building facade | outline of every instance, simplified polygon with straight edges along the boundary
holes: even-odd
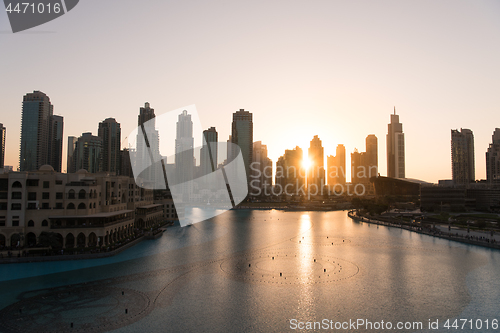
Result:
[[[486,153],[486,161],[487,181],[490,183],[500,183],[500,128],[496,128],[492,136],[492,142],[489,146]]]
[[[102,171],[109,172],[114,172],[118,175],[120,173],[121,155],[120,156],[121,148],[121,130],[120,123],[116,122],[115,118],[106,118],[103,122],[99,122],[98,135],[102,140]]]
[[[91,173],[94,173],[102,171],[102,137],[92,135],[92,133],[88,132],[87,133],[83,133],[81,137],[79,137],[75,144],[75,150],[73,154],[73,159],[74,167],[77,171],[83,169]]]
[[[272,160],[268,158],[267,145],[263,145],[261,141],[258,141],[253,143],[253,155],[251,169],[250,195],[259,196],[263,195],[266,193],[270,194],[272,183]]]
[[[185,109],[178,117],[178,121],[176,125],[175,154],[175,181],[180,184],[179,188],[186,199],[192,195],[194,189],[191,181],[194,179],[195,164],[194,149],[193,124],[190,113],[189,115]]]
[[[324,159],[324,149],[322,145],[322,142],[316,134],[311,141],[310,146],[308,150],[308,156],[310,163],[308,171],[307,183],[307,187],[310,188],[312,193],[321,193],[323,188],[326,184],[325,180]]]
[[[200,161],[201,175],[206,175],[216,170],[218,165],[218,158],[217,160],[218,152],[218,134],[215,127],[211,127],[208,129],[203,131],[203,136],[202,140],[203,144],[202,148],[200,150]]]
[[[48,96],[42,92],[38,91],[33,91],[35,92],[26,94],[23,98],[21,129],[20,160],[20,171],[32,171],[37,170],[41,166],[47,164],[51,165],[56,170],[61,171],[62,157],[63,123],[63,117],[53,115],[53,107]]]
[[[239,146],[243,159],[248,182],[250,179],[250,163],[252,162],[253,154],[253,116],[251,112],[241,109],[233,114],[232,129],[231,138],[231,142]],[[228,148],[228,163],[235,156],[235,152],[230,152],[231,148]]]
[[[347,174],[346,165],[346,152],[345,147],[342,143],[336,146],[336,156],[327,156],[327,173],[326,171],[327,178],[327,182],[330,188],[333,189],[335,185],[339,184],[343,186],[346,184],[346,172]]]
[[[5,164],[6,140],[6,128],[2,125],[4,124],[0,123],[0,169],[3,169]]]
[[[155,188],[158,181],[159,182],[166,183],[162,173],[161,167],[158,163],[151,165],[151,157],[156,161],[161,160],[159,145],[159,132],[156,130],[155,115],[154,109],[150,107],[150,103],[146,102],[144,107],[140,107],[140,112],[138,118],[138,132],[136,140],[136,150],[129,152],[132,157],[133,169],[140,171],[140,174],[134,176],[141,179],[148,188]],[[144,140],[144,136],[147,141]]]
[[[474,139],[473,132],[469,129],[460,129],[460,131],[456,130],[451,130],[451,149],[452,171],[452,179],[455,184],[468,184],[475,181],[474,143]]]
[[[77,171],[74,162],[74,155],[76,144],[78,138],[74,136],[68,136],[67,157],[67,168],[66,172],[69,173],[74,173]]]
[[[50,136],[51,138],[49,155],[50,157],[50,165],[54,168],[56,172],[62,172],[62,165],[63,143],[63,129],[64,125],[63,116],[53,115],[51,121],[51,127]]]
[[[42,242],[42,238],[51,235],[55,238],[55,248],[76,248],[109,246],[164,221],[176,221],[175,209],[171,200],[158,203],[154,202],[153,191],[136,186],[133,178],[106,173],[92,174],[82,170],[72,174],[55,172],[51,166],[45,165],[35,172],[11,172],[0,175],[0,250],[5,246],[15,248],[19,246],[32,247]]]
[[[405,145],[403,129],[402,125],[399,121],[399,115],[397,115],[394,107],[394,114],[391,115],[391,122],[388,126],[387,143],[387,176],[394,178],[405,178]]]
[[[285,154],[279,158],[276,163],[275,186],[278,189],[272,194],[280,195],[283,197],[290,198],[300,196],[306,194],[301,189],[303,190],[306,184],[306,170],[303,165],[303,150],[297,146],[292,150],[285,150]]]

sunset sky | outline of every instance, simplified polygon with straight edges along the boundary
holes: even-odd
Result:
[[[168,1],[82,0],[72,11],[53,21],[25,32],[12,34],[6,13],[0,11],[0,59],[3,67],[0,76],[0,121],[7,129],[6,165],[18,166],[22,99],[25,93],[40,89],[50,97],[55,113],[64,116],[64,148],[63,171],[66,167],[67,135],[80,136],[84,131],[97,134],[98,122],[112,116],[122,125],[122,141],[136,126],[139,109],[147,100],[157,115],[195,103],[203,128],[216,126],[220,141],[225,141],[230,133],[232,113],[240,109],[250,110],[254,118],[254,140],[266,144],[273,163],[287,150],[298,145],[306,151],[314,134],[322,140],[326,155],[334,154],[337,143],[345,144],[348,155],[356,148],[365,151],[365,138],[369,133],[378,136],[379,173],[386,175],[386,143],[387,125],[395,105],[404,129],[406,145],[406,176],[432,182],[451,178],[450,129],[471,128],[475,139],[476,179],[485,179],[485,153],[495,128],[500,126],[500,1],[484,1],[289,1]]]

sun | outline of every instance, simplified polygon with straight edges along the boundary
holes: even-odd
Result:
[[[307,170],[311,167],[312,163],[311,162],[308,158],[303,158],[302,163],[303,168]]]

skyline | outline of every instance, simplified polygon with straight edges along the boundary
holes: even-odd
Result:
[[[363,149],[361,148],[355,147],[351,153],[347,152],[346,160],[347,171],[346,174],[348,180],[352,177],[351,171],[352,159],[350,156],[354,153]],[[115,119],[117,118],[112,117],[107,117],[98,123],[98,129],[95,134],[96,136],[100,135],[98,133],[101,129],[102,124],[111,121],[116,122],[120,127],[121,123]],[[62,170],[66,173],[65,166],[67,163],[67,151],[68,147],[63,145],[62,166]],[[302,150],[304,150],[303,157],[304,163],[308,164],[308,165],[312,163],[311,159],[308,155],[307,150],[310,149],[306,147]],[[126,136],[124,141],[122,134],[121,141],[121,148],[130,148],[126,146],[128,142]],[[379,164],[378,169],[380,176],[388,176],[388,171],[386,167],[385,173],[380,171],[383,171]],[[392,121],[394,116],[396,116],[398,120],[400,115],[396,113],[396,110],[394,106],[393,112],[390,116]],[[90,134],[94,135],[94,131],[90,131],[88,132],[83,132],[80,136],[76,136],[76,140],[77,139],[86,134]],[[326,166],[327,162],[327,158],[331,155],[327,155],[327,153],[323,153],[323,158],[324,160],[323,162]],[[273,175],[276,170],[276,161],[271,159],[273,162]],[[73,136],[71,135],[65,135],[66,140],[65,143],[68,144],[68,138]],[[55,115],[54,113],[54,117],[64,118],[64,115]],[[310,144],[313,140],[318,138],[318,135],[315,135],[309,143]],[[368,134],[367,137],[375,136],[375,139],[377,139],[376,135],[372,134]],[[387,145],[385,145],[386,150],[385,152],[386,158],[388,158],[387,151]],[[151,103],[145,101],[145,104],[148,108]],[[239,109],[232,114],[239,112],[243,112],[241,111],[245,109]],[[453,174],[448,178],[440,178],[443,179],[452,179]],[[484,178],[476,178],[476,180],[486,179],[486,174]],[[216,126],[212,126],[208,129],[216,129]],[[476,157],[473,151],[473,157],[475,163]],[[145,107],[140,107],[140,113]],[[451,129],[452,134],[457,130]],[[200,161],[197,161],[196,165],[200,165]],[[5,165],[12,166],[12,164],[5,163]],[[261,141],[253,141],[253,143],[259,142]],[[450,163],[452,157],[450,153]],[[325,174],[325,180],[328,178]],[[323,146],[323,150],[324,149],[328,148]],[[391,122],[387,125],[391,126]],[[203,134],[206,130],[203,130],[202,136]],[[377,147],[377,155],[378,151],[379,147]],[[288,148],[285,150],[292,149],[293,148]],[[187,112],[184,109],[183,113]],[[450,142],[451,144],[453,139],[451,139]],[[298,146],[302,149],[304,147]],[[33,91],[34,93],[39,91]],[[246,112],[250,112],[247,109]],[[251,111],[250,114],[254,114]],[[468,128],[463,130],[469,130]],[[194,132],[193,135],[197,135]],[[337,145],[343,145],[342,143]],[[166,158],[168,154],[164,156]],[[16,168],[14,165],[14,171]],[[411,176],[406,178],[412,178]],[[419,180],[425,180],[424,178]],[[32,94],[28,92],[27,94]],[[182,114],[178,116],[180,117],[182,115]],[[6,153],[6,158],[8,155]],[[483,171],[486,173],[486,170]],[[47,95],[49,98],[51,97]],[[387,134],[386,137],[387,139]],[[405,153],[406,155],[406,150]],[[18,164],[19,166],[19,161]],[[414,178],[417,179],[419,178]]]
[[[385,144],[389,115],[395,105],[405,132],[406,177],[435,182],[440,179],[451,179],[450,129],[470,128],[475,134],[476,179],[486,179],[485,154],[496,126],[498,104],[500,39],[499,4],[493,0],[476,3],[457,1],[403,3],[388,1],[380,4],[327,2],[319,1],[312,4],[279,1],[232,4],[216,1],[208,4],[148,3],[138,8],[128,3],[87,1],[59,19],[23,33],[11,34],[5,12],[0,13],[0,41],[6,50],[0,57],[6,65],[1,88],[0,108],[5,116],[0,120],[7,129],[6,165],[18,165],[22,95],[39,89],[51,97],[55,114],[65,117],[64,160],[67,152],[67,136],[77,136],[90,131],[96,136],[99,122],[111,116],[121,123],[123,133],[130,133],[134,128],[138,109],[146,100],[161,114],[187,105],[196,104],[204,128],[216,126],[221,142],[227,139],[231,131],[230,118],[232,113],[242,108],[254,114],[254,142],[259,141],[266,145],[274,165],[283,152],[296,146],[306,149],[315,134],[323,141],[325,156],[334,155],[337,144],[345,144],[347,156],[356,149],[363,150],[365,136],[372,133],[379,138],[379,170],[386,175]],[[112,22],[109,18],[118,7],[120,17]]]

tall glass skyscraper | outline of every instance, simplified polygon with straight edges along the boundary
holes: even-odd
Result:
[[[138,176],[142,185],[151,188],[156,188],[156,182],[165,182],[162,172],[161,166],[157,163],[152,163],[151,158],[155,161],[160,160],[159,143],[159,133],[156,129],[154,109],[150,107],[150,103],[146,102],[144,107],[140,107],[140,113],[138,116],[138,128],[141,133],[137,133],[136,153],[132,152],[134,168],[142,171],[140,175],[136,175],[136,179]]]
[[[102,170],[102,138],[98,136],[94,136],[90,133],[83,133],[81,137],[78,138],[75,145],[75,150],[73,155],[75,168],[77,170],[84,169],[91,173],[96,173]]]
[[[328,185],[332,188],[337,184],[341,184],[342,186],[346,184],[346,152],[344,144],[339,144],[336,148],[336,156],[327,156],[327,177]]]
[[[50,138],[51,138],[50,149],[49,156],[50,154],[50,162],[49,164],[53,167],[56,172],[61,172],[62,164],[63,137],[63,130],[64,124],[62,116],[54,115],[52,116]]]
[[[387,176],[395,178],[405,178],[405,150],[404,135],[402,125],[399,121],[399,115],[397,115],[394,107],[394,114],[391,115],[391,122],[388,126],[387,143]]]
[[[0,168],[4,168],[5,156],[6,135],[6,128],[0,122]]]
[[[232,143],[238,145],[241,150],[242,155],[248,180],[250,179],[250,163],[252,162],[253,154],[253,126],[252,113],[243,109],[241,109],[233,114],[232,130],[231,139]],[[234,152],[231,152],[230,160],[235,157]]]
[[[51,165],[56,171],[61,171],[62,153],[63,117],[59,116],[53,116],[53,107],[48,96],[44,93],[40,91],[33,91],[35,92],[26,94],[23,98],[21,133],[20,158],[20,171],[34,171],[39,169],[42,165],[47,164]]]
[[[218,139],[218,134],[215,127],[211,127],[208,129],[203,131],[203,145],[200,151],[200,166],[202,175],[206,175],[216,170],[217,168],[217,157],[218,151],[217,147]]]
[[[182,183],[192,180],[194,175],[194,147],[193,124],[191,116],[185,109],[178,117],[178,121],[176,125],[175,155],[176,180]],[[190,194],[191,192],[191,188],[186,188]]]
[[[308,150],[308,157],[311,164],[309,170],[308,169],[307,186],[308,188],[314,185],[316,189],[312,189],[313,193],[318,192],[319,194],[322,190],[322,187],[326,184],[325,180],[324,161],[324,149],[322,146],[322,142],[316,134],[310,142],[310,147]]]
[[[452,178],[455,184],[467,184],[475,181],[474,143],[474,139],[473,132],[469,129],[461,129],[460,131],[456,130],[451,130],[451,144],[452,166]]]
[[[119,173],[120,171],[121,157],[120,153],[121,149],[121,132],[120,123],[116,122],[115,118],[108,118],[99,123],[98,136],[102,138],[103,150],[102,167],[102,171]]]
[[[492,136],[492,142],[489,146],[486,153],[486,165],[487,181],[491,183],[500,183],[500,128],[496,128]]]

